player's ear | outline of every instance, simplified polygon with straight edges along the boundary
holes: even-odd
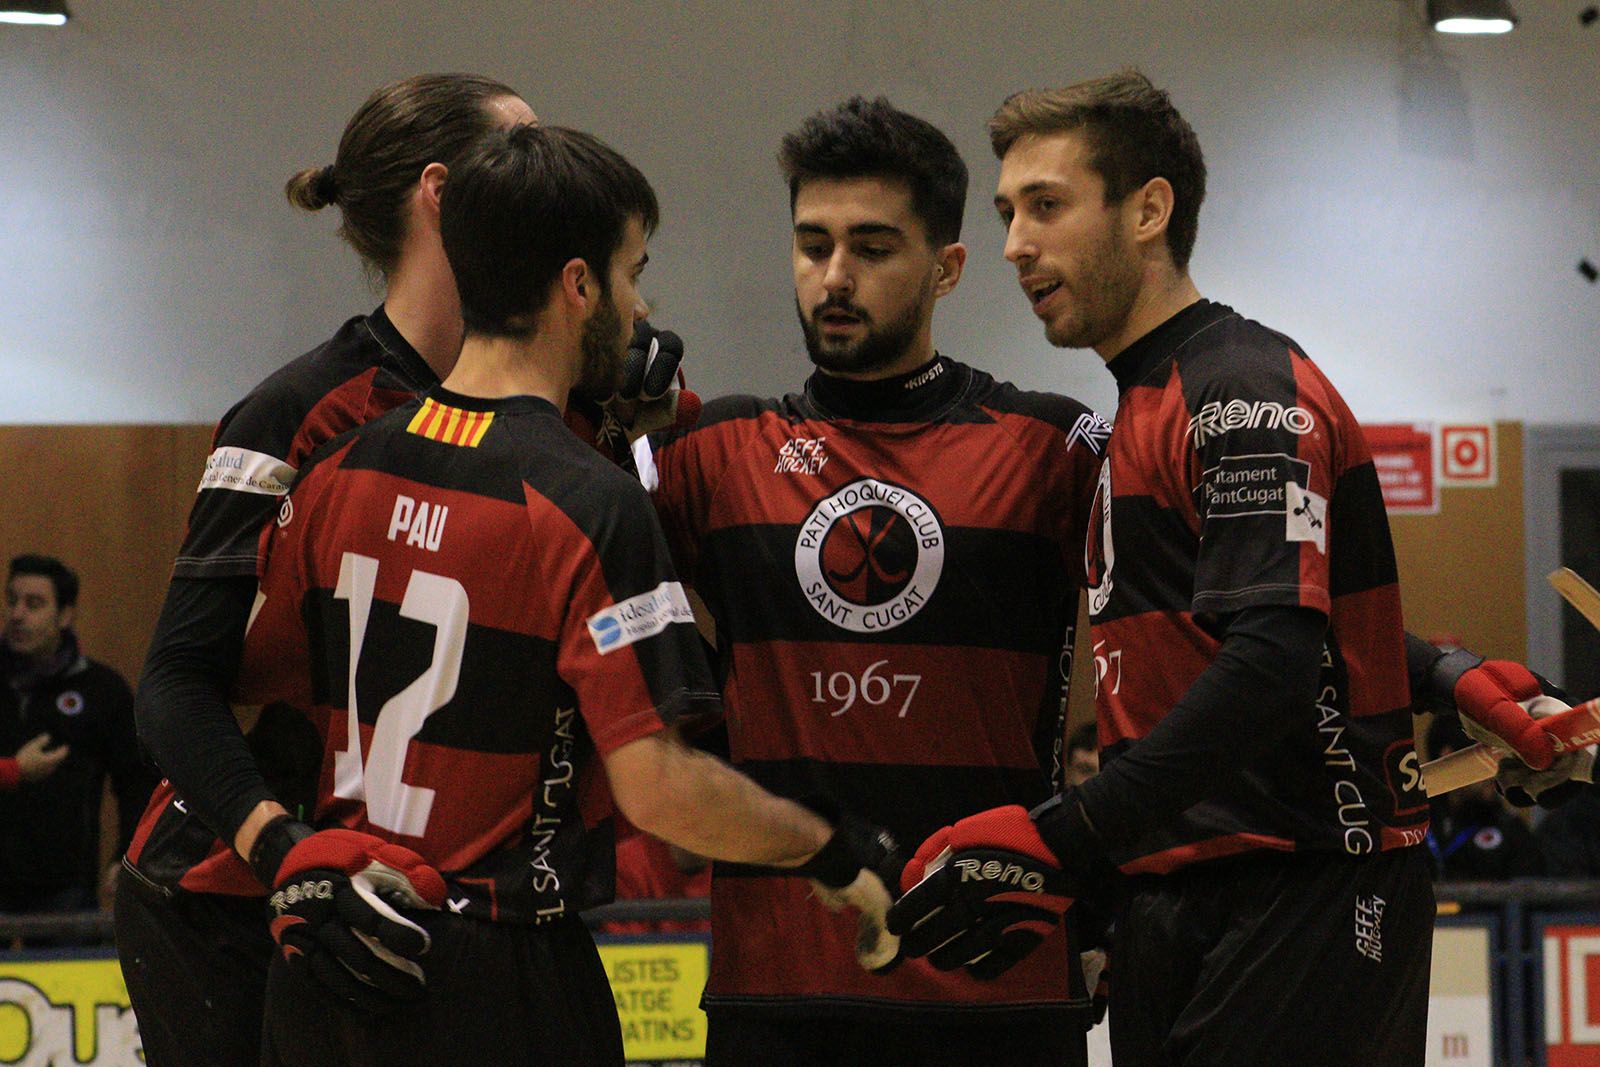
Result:
[[[445,181],[448,175],[448,168],[442,163],[432,162],[425,167],[420,177],[415,196],[416,205],[437,223],[440,201]]]
[[[935,297],[942,297],[954,289],[959,281],[967,255],[967,247],[958,241],[944,246],[938,250],[934,284]]]
[[[575,257],[564,264],[559,277],[562,299],[575,311],[586,312],[596,293],[596,281],[585,260]]]
[[[1130,194],[1130,207],[1134,212],[1134,237],[1136,241],[1145,242],[1159,239],[1164,241],[1167,228],[1170,222],[1175,203],[1175,196],[1172,186],[1166,178],[1158,176],[1150,180],[1140,189]]]

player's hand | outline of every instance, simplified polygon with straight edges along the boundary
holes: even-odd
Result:
[[[623,366],[622,379],[614,395],[602,404],[606,416],[602,432],[621,433],[629,443],[648,433],[675,427],[692,426],[698,417],[701,402],[696,394],[685,388],[681,365],[684,355],[684,343],[677,334],[669,330],[656,331],[647,321],[635,323],[633,336]]]
[[[821,849],[795,872],[810,878],[820,900],[833,911],[854,908],[859,914],[856,956],[863,968],[884,974],[899,963],[899,941],[887,931],[887,914],[893,902],[905,861],[892,836],[881,828],[846,814],[837,818],[834,833]]]
[[[53,744],[49,733],[41,733],[27,741],[17,750],[15,757],[21,781],[29,783],[39,782],[51,776],[70,753],[70,748],[65,743]]]
[[[617,389],[606,398],[570,393],[564,419],[574,433],[627,470],[633,470],[632,442],[647,433],[669,428],[694,426],[699,416],[702,401],[694,391],[685,388],[681,364],[684,352],[683,341],[672,331],[657,331],[645,321],[636,323]]]
[[[1596,744],[1576,749],[1561,751],[1547,769],[1534,770],[1520,760],[1512,757],[1504,758],[1495,780],[1497,787],[1509,802],[1518,807],[1529,807],[1536,803],[1541,807],[1552,808],[1566,802],[1593,783],[1596,758]],[[1568,703],[1547,691],[1526,703],[1529,714],[1535,721],[1568,709]],[[1545,688],[1552,691],[1555,687],[1546,684]]]
[[[1059,925],[1062,915],[1073,902],[1060,861],[1041,836],[1027,811],[1015,804],[972,815],[929,836],[906,866],[901,880],[905,893],[889,912],[888,929],[901,938],[901,951],[908,956],[924,956],[941,971],[964,967],[977,978],[994,979],[1027,955]]]
[[[334,829],[304,834],[309,829],[284,818],[262,830],[283,840],[285,832],[296,837],[273,872],[269,911],[271,932],[291,973],[311,978],[352,1006],[375,1013],[423,996],[426,978],[418,961],[430,949],[430,935],[399,908],[437,909],[445,900],[446,888],[441,874],[412,850],[354,830]]]
[[[1567,707],[1565,703],[1545,694],[1539,680],[1525,666],[1506,660],[1486,660],[1461,674],[1454,686],[1454,697],[1462,728],[1475,739],[1516,755],[1527,767],[1537,771],[1549,769],[1556,759],[1557,749],[1550,735],[1538,726],[1537,719]]]

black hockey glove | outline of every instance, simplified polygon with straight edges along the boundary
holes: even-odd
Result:
[[[902,952],[908,956],[926,956],[932,965],[944,971],[962,967],[980,980],[998,977],[1027,955],[1058,927],[1063,914],[1080,894],[1079,879],[1063,870],[1060,853],[1071,848],[1100,854],[1099,843],[1071,792],[1030,812],[1015,804],[975,814],[933,834],[918,850],[901,877],[905,893],[889,913],[889,930],[901,937]],[[1051,843],[1040,832],[1048,831]]]
[[[430,940],[426,930],[397,910],[401,908],[439,908],[447,890],[440,873],[412,850],[351,829],[316,830],[282,815],[262,829],[250,859],[257,876],[273,889],[268,901],[271,932],[291,973],[303,978],[307,976],[358,1009],[375,1013],[423,996],[426,981],[418,960],[428,951]]]

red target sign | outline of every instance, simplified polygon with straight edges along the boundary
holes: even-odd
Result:
[[[1445,425],[1440,428],[1441,473],[1444,480],[1453,484],[1481,486],[1494,486],[1496,481],[1493,426],[1485,424],[1471,425]]]

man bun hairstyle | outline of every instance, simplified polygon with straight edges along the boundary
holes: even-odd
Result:
[[[939,247],[959,240],[968,184],[967,167],[951,140],[931,123],[896,108],[884,97],[868,100],[859,94],[832,108],[816,112],[782,140],[778,161],[789,186],[792,212],[798,192],[806,182],[817,179],[851,179],[872,177],[903,181],[910,190],[913,209],[926,227],[930,243]]]
[[[609,286],[608,270],[629,218],[638,218],[648,235],[660,222],[657,198],[645,176],[624,157],[590,134],[568,128],[524,125],[492,133],[452,169],[441,200],[440,228],[445,251],[455,277],[467,333],[481,336],[523,338],[531,336],[564,264],[575,258],[586,261],[603,296]]]
[[[1058,89],[1032,89],[1014,94],[1005,101],[989,122],[990,143],[1001,160],[1022,136],[1083,132],[1090,152],[1090,165],[1104,181],[1106,203],[1119,201],[1155,177],[1165,178],[1174,190],[1174,207],[1165,236],[1175,267],[1186,270],[1196,240],[1199,210],[1205,195],[1206,168],[1198,137],[1173,105],[1168,93],[1155,87],[1145,75],[1132,68]]]
[[[406,206],[424,168],[435,161],[452,168],[468,149],[499,124],[489,105],[497,100],[518,95],[499,81],[468,74],[435,74],[412,77],[380,88],[365,101],[345,127],[334,162],[328,166],[304,169],[290,178],[284,188],[289,202],[309,212],[337,203],[344,217],[338,232],[372,270],[385,277],[395,269],[406,234]]]

